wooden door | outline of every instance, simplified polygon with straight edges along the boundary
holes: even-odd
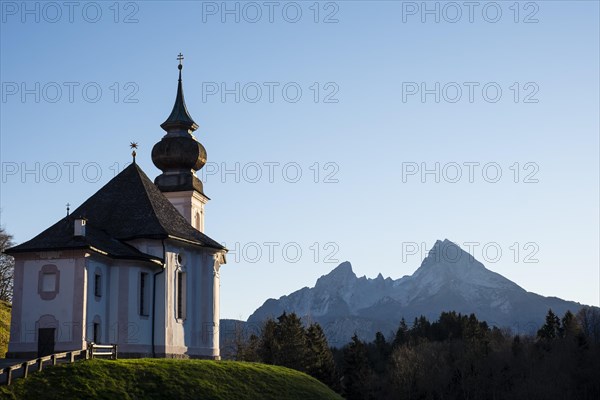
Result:
[[[40,328],[38,331],[38,357],[42,357],[48,355],[54,354],[55,340],[55,328]]]

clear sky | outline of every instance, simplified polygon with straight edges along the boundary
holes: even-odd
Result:
[[[311,285],[343,260],[351,261],[357,275],[398,277],[413,273],[435,240],[447,238],[468,249],[488,267],[533,292],[596,305],[600,304],[599,239],[599,7],[597,1],[486,2],[316,1],[296,2],[191,1],[89,2],[0,2],[1,160],[1,225],[23,243],[64,216],[66,202],[78,207],[130,161],[129,142],[139,141],[138,162],[152,179],[159,173],[150,160],[151,148],[165,134],[159,126],[171,111],[176,89],[178,52],[184,53],[184,90],[189,111],[200,126],[196,136],[207,149],[209,163],[201,174],[208,197],[205,233],[232,249],[221,275],[221,317],[244,319],[266,300]]]

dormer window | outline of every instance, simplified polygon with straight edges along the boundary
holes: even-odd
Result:
[[[79,237],[87,236],[86,235],[86,219],[84,218],[76,218],[74,222],[74,236]]]

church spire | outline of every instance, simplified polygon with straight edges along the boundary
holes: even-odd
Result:
[[[171,114],[161,126],[168,133],[152,148],[152,160],[155,166],[164,172],[155,179],[155,183],[163,193],[186,192],[195,192],[204,197],[202,182],[195,176],[195,172],[202,168],[207,160],[206,150],[196,139],[192,134],[198,127],[189,114],[186,107],[183,94],[181,75],[183,55],[180,53],[178,57],[179,65],[179,79],[176,100]]]
[[[165,122],[160,125],[168,133],[175,131],[182,131],[190,133],[198,129],[198,125],[194,122],[187,109],[184,97],[182,83],[182,69],[183,67],[182,62],[184,58],[181,52],[176,59],[180,62],[178,66],[179,71],[179,75],[176,99],[171,113]]]

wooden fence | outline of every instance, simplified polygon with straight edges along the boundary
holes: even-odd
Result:
[[[108,357],[111,359],[116,360],[118,355],[117,350],[118,348],[116,344],[108,345],[102,345],[96,344],[92,342],[88,344],[89,358],[102,357]]]
[[[72,363],[79,360],[85,360],[97,357],[107,357],[114,360],[117,359],[117,345],[100,345],[93,343],[89,343],[87,350],[80,350],[57,353],[22,362],[8,366],[0,370],[0,384],[10,385],[15,378],[27,378],[29,372],[38,371],[42,371],[45,366],[52,366],[58,363]]]

